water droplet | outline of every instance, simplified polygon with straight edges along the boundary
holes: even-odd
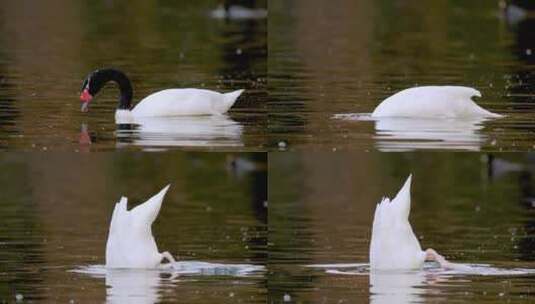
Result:
[[[285,294],[283,297],[283,301],[286,302],[290,302],[291,300],[291,296],[289,294]]]

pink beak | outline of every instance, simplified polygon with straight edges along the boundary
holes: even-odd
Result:
[[[80,100],[82,101],[82,105],[81,110],[83,112],[87,112],[89,104],[93,97],[89,92],[88,89],[84,89],[80,96]]]

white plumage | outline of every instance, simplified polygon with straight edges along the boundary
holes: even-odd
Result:
[[[164,257],[174,263],[173,257],[167,252],[159,253],[155,240],[152,234],[151,226],[158,214],[164,197],[170,185],[168,185],[147,201],[129,211],[127,209],[127,198],[123,197],[116,205],[112,216],[106,248],[106,268],[157,268]]]
[[[129,122],[134,123],[136,118],[145,117],[164,117],[188,115],[216,115],[226,113],[233,105],[244,90],[243,89],[227,93],[221,93],[209,90],[199,89],[167,89],[151,94],[143,99],[131,110],[117,110],[115,116],[117,122]]]
[[[408,218],[410,211],[410,196],[411,176],[409,176],[401,189],[392,201],[387,198],[383,198],[376,208],[373,224],[370,251],[370,264],[372,269],[416,269],[421,267],[425,260],[426,254],[422,249],[409,223]]]
[[[435,117],[458,118],[498,118],[503,116],[484,109],[475,103],[471,98],[475,96],[481,97],[481,93],[477,90],[472,88],[459,86],[421,86],[407,89],[399,92],[389,97],[379,104],[373,112],[371,116],[376,118],[387,117]]]

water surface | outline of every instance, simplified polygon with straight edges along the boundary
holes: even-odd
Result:
[[[232,150],[261,150],[265,143],[266,117],[266,18],[236,19],[211,18],[211,13],[221,4],[218,0],[146,2],[133,3],[121,0],[75,1],[60,0],[49,3],[10,0],[3,2],[0,10],[0,150],[63,150],[67,151],[90,150],[97,151],[123,149],[137,150],[157,147],[161,149]],[[89,72],[101,67],[115,67],[125,72],[132,82],[134,90],[134,104],[151,93],[168,88],[194,87],[226,92],[238,89],[246,89],[229,114],[225,123],[191,124],[187,120],[168,129],[146,132],[137,126],[119,127],[114,123],[114,112],[117,105],[118,89],[110,83],[95,99],[89,113],[80,113],[79,93],[82,82]],[[231,139],[222,134],[229,125],[236,125],[241,130],[233,132]],[[176,135],[184,128],[198,128],[200,132]],[[256,1],[255,8],[265,9],[266,1]]]
[[[493,303],[502,302],[521,303],[533,301],[533,287],[535,283],[535,226],[534,181],[535,165],[533,154],[428,153],[308,153],[280,153],[270,156],[269,191],[270,195],[269,234],[269,298],[277,303],[289,299],[294,302],[392,303],[394,296],[398,303],[431,302],[464,303]],[[437,271],[433,270],[370,274],[367,265],[370,236],[375,206],[383,196],[393,197],[411,172],[413,174],[411,224],[423,248],[433,248],[452,262],[461,264],[461,268],[450,271]]]
[[[534,83],[535,41],[532,34],[535,30],[533,19],[515,23],[504,17],[497,1],[470,2],[458,1],[341,1],[336,4],[318,0],[282,1],[270,0],[268,71],[270,147],[276,148],[280,141],[287,141],[287,150],[338,150],[342,149],[361,150],[378,149],[382,151],[401,150],[491,150],[524,151],[534,149]],[[332,119],[334,114],[370,113],[385,98],[403,89],[424,85],[460,85],[473,87],[481,91],[483,97],[476,100],[478,104],[494,112],[507,115],[506,118],[472,124],[450,122],[419,126],[400,124],[378,124],[374,121],[359,121]]]
[[[0,301],[13,302],[18,294],[28,301],[49,302],[113,302],[126,296],[134,297],[141,303],[150,303],[176,301],[194,303],[232,302],[265,303],[267,291],[265,274],[267,229],[267,178],[265,154],[181,153],[113,153],[79,154],[67,153],[53,153],[5,154],[0,163],[0,182],[2,189],[0,212],[3,227],[0,237]],[[115,271],[107,273],[102,266],[105,262],[105,247],[109,223],[115,203],[124,195],[129,198],[129,209],[146,200],[168,183],[172,185],[164,200],[159,216],[152,227],[159,251],[168,251],[177,259],[180,270],[176,273],[167,271]]]

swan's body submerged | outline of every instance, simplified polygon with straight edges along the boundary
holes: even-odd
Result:
[[[164,197],[169,187],[169,184],[157,194],[144,203],[135,207],[129,211],[127,209],[127,198],[123,197],[116,205],[112,216],[108,238],[106,246],[106,268],[157,268],[164,257],[174,263],[173,257],[167,252],[159,253],[155,240],[152,234],[151,227],[159,212]]]
[[[376,207],[372,230],[372,234],[370,248],[370,269],[375,270],[412,269],[420,269],[426,260],[434,260],[440,263],[442,267],[447,267],[447,261],[432,249],[423,251],[418,240],[415,235],[408,220],[410,209],[410,189],[412,176],[409,176],[401,189],[391,202],[389,198],[383,198],[381,202]]]
[[[481,93],[473,88],[458,86],[425,86],[411,88],[401,91],[389,97],[379,104],[373,112],[372,117],[380,118],[383,117],[418,117],[422,118],[426,117],[431,118],[437,117],[456,118],[498,118],[503,116],[484,109],[475,103],[471,98],[475,96],[481,97]]]

